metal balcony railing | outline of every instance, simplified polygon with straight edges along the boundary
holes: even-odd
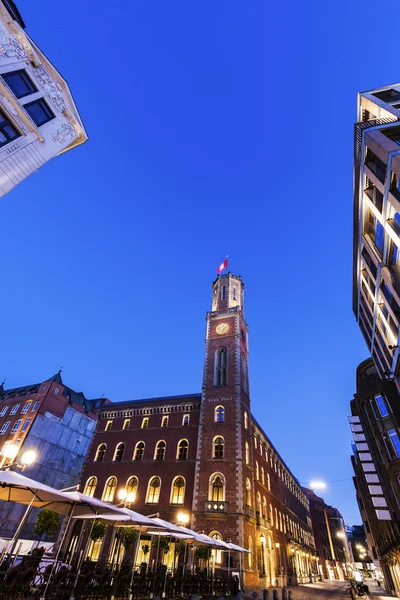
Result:
[[[224,501],[207,501],[205,504],[205,512],[212,513],[226,513],[228,508],[228,503]]]

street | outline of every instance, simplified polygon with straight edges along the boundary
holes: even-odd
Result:
[[[321,600],[328,599],[343,600],[348,599],[347,590],[348,584],[345,582],[333,580],[324,580],[326,581],[310,584],[306,584],[290,588],[292,595],[292,600]],[[369,587],[369,594],[366,599],[371,598],[374,600],[387,600],[394,597],[393,596],[387,595],[382,588],[379,587],[373,582],[369,580],[366,582]],[[279,589],[279,598],[281,598],[281,592]],[[270,589],[270,596],[272,599],[272,593]],[[261,592],[258,596],[262,597]],[[248,593],[245,597],[249,597]]]

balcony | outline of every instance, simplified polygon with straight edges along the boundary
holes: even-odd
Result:
[[[205,504],[205,512],[210,513],[226,513],[228,510],[228,503],[224,501],[207,501]]]
[[[380,212],[382,212],[383,202],[383,195],[374,185],[370,186],[365,189],[364,192],[367,196]]]
[[[250,518],[254,518],[255,514],[254,510],[251,506],[247,505],[246,506],[246,516]]]
[[[256,512],[256,523],[258,527],[262,527],[266,529],[270,529],[271,527],[271,523],[269,519],[264,515],[262,515],[258,512]]]

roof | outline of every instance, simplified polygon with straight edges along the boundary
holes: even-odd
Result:
[[[143,404],[166,402],[170,403],[175,401],[180,403],[182,400],[197,399],[200,401],[202,397],[202,393],[195,393],[193,394],[177,395],[161,397],[139,399],[116,402],[113,402],[109,405],[107,407],[108,410],[113,410],[120,407],[126,408],[127,405],[132,404],[136,404],[145,403]]]
[[[13,0],[2,0],[5,7],[11,16],[21,27],[25,29],[26,26],[18,9],[16,5]]]

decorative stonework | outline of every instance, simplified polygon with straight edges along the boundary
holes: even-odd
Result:
[[[0,55],[8,58],[12,58],[14,57],[20,59],[27,58],[27,54],[25,49],[21,42],[17,38],[13,37],[6,37],[5,40],[6,40],[4,44],[0,44]]]
[[[66,109],[66,104],[64,99],[63,92],[61,85],[52,78],[42,66],[38,66],[40,67],[32,68],[31,70],[35,79],[41,86],[43,90],[50,100],[55,108],[62,112]]]
[[[77,137],[77,133],[72,125],[68,122],[62,124],[60,128],[54,133],[52,135],[52,139],[53,143],[61,144],[67,141],[71,141]]]

